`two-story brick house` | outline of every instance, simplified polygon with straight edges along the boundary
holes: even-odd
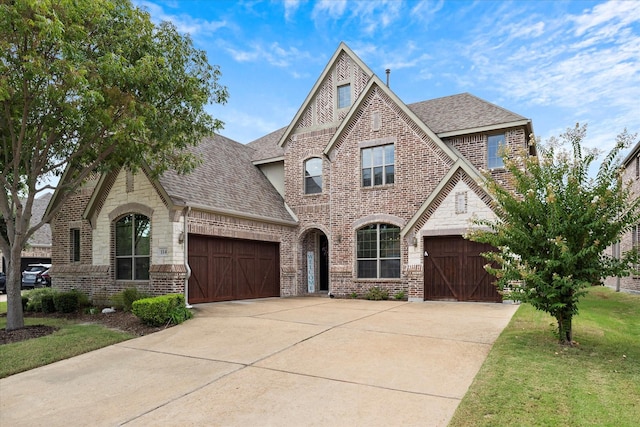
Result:
[[[54,287],[76,287],[90,294],[111,293],[132,285],[151,292],[186,292],[190,303],[261,297],[330,293],[340,296],[360,294],[377,285],[393,295],[402,292],[412,300],[437,299],[499,301],[499,297],[483,267],[485,260],[478,254],[487,248],[463,239],[474,217],[494,218],[490,197],[483,189],[482,169],[507,182],[499,155],[500,147],[526,150],[532,121],[467,93],[406,105],[346,45],[341,43],[289,125],[245,146],[217,135],[194,148],[204,161],[192,174],[183,177],[169,172],[155,181],[143,173],[134,175],[124,170],[91,180],[64,208],[52,224],[54,239]]]
[[[631,192],[630,196],[634,198],[640,197],[640,142],[638,142],[631,150],[622,162],[621,166],[622,170],[622,178],[625,183],[630,183],[631,187]],[[634,248],[640,248],[640,224],[636,224],[630,231],[622,235],[618,243],[607,249],[610,254],[615,257]],[[640,293],[640,273],[624,277],[609,277],[605,279],[605,285],[613,288],[617,290],[622,290]],[[640,266],[635,267],[640,271]]]

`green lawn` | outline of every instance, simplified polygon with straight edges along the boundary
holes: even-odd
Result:
[[[24,371],[65,359],[100,348],[135,337],[127,333],[112,330],[96,324],[83,324],[63,319],[26,317],[24,325],[45,325],[54,326],[61,328],[50,335],[16,343],[0,345],[0,378],[2,378]],[[0,313],[6,312],[6,302],[0,302]],[[6,317],[1,317],[0,322],[0,328],[4,328],[6,324]]]
[[[575,348],[560,347],[553,333],[556,326],[553,318],[525,304],[521,306],[494,345],[487,359],[452,419],[450,426],[637,426],[640,422],[640,302],[640,296],[614,292],[605,287],[594,287],[580,304],[580,314],[574,318],[574,339],[579,343]]]

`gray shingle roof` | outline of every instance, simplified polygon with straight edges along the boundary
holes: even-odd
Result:
[[[33,200],[31,224],[36,224],[40,222],[46,210],[53,193],[47,193]],[[52,241],[51,234],[51,229],[49,224],[45,224],[36,231],[29,239],[29,244],[40,246],[50,246]]]
[[[528,119],[468,93],[454,95],[406,105],[417,116],[432,130],[437,134],[464,130],[515,122]]]
[[[171,170],[158,179],[161,185],[176,204],[199,205],[215,210],[219,209],[277,220],[294,221],[286,209],[282,198],[259,169],[252,164],[252,156],[256,151],[249,147],[219,135],[206,138],[197,146],[192,149],[193,153],[202,159],[202,164],[189,174],[179,175]]]
[[[246,145],[255,150],[251,160],[257,161],[276,158],[284,156],[284,150],[277,144],[288,127],[285,126]]]

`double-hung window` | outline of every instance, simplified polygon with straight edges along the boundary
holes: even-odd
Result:
[[[305,194],[314,194],[322,192],[322,159],[318,158],[310,158],[305,163]]]
[[[337,105],[338,109],[346,108],[351,105],[351,91],[350,84],[347,84],[338,86],[337,91]]]
[[[395,144],[389,144],[387,145],[365,148],[361,149],[361,172],[362,186],[367,187],[393,184],[395,179]]]
[[[150,253],[150,237],[151,225],[149,217],[139,214],[129,214],[118,220],[115,225],[116,265],[116,280],[149,280]]]
[[[400,278],[400,228],[389,224],[372,224],[362,228],[357,231],[357,278]]]
[[[505,134],[499,134],[497,135],[492,135],[488,136],[487,150],[488,164],[488,169],[504,168],[504,164],[502,156],[501,157],[503,147],[505,146]]]

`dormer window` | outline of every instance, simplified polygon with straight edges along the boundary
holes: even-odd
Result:
[[[350,84],[347,84],[338,86],[337,90],[338,108],[339,109],[350,107],[351,103],[351,91]]]
[[[310,158],[305,163],[305,194],[316,194],[322,192],[322,159],[318,158]]]

